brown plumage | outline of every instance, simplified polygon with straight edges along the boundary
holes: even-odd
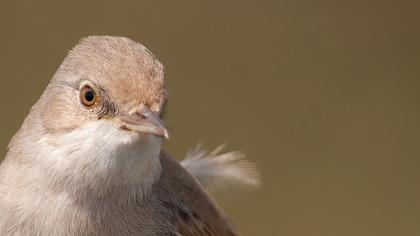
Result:
[[[152,198],[150,206],[157,205],[163,206],[161,219],[166,218],[168,221],[168,225],[172,225],[174,230],[178,233],[185,236],[190,235],[237,235],[232,227],[220,209],[207,193],[200,185],[193,176],[180,166],[178,162],[168,155],[163,152],[160,157],[162,165],[162,174],[158,182],[152,190],[152,195],[157,197]],[[178,173],[176,176],[170,173]]]
[[[124,37],[92,36],[84,39],[69,53],[39,100],[34,106],[10,144],[8,153],[0,168],[0,235],[184,235],[238,235],[222,211],[192,174],[161,149],[163,139],[168,137],[167,131],[159,116],[163,111],[167,96],[163,67],[153,54],[142,45]],[[210,184],[219,168],[227,178],[241,179],[241,174],[247,171],[235,171],[236,166],[225,155],[224,159],[207,159],[201,165],[199,159],[184,163],[186,167]],[[209,166],[208,174],[199,174],[204,166]]]

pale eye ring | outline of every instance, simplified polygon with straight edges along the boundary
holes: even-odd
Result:
[[[90,85],[86,84],[82,86],[80,90],[80,100],[83,105],[88,108],[90,108],[97,104],[98,97],[96,92],[95,91]]]

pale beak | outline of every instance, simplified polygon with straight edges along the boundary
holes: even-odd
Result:
[[[120,118],[121,126],[123,129],[137,132],[145,134],[149,134],[164,138],[169,140],[169,136],[168,132],[159,116],[158,116],[146,108],[144,111],[137,113],[133,115],[124,116]]]

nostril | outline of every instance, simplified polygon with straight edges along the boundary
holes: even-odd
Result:
[[[138,112],[137,114],[136,112],[136,116],[137,116],[143,119],[147,119],[149,116],[150,115],[146,113],[142,113]]]
[[[131,114],[138,117],[139,118],[145,119],[149,118],[153,114],[148,106],[146,106],[143,104],[142,104],[135,110],[133,109]]]

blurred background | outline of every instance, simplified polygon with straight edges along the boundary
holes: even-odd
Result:
[[[69,49],[83,36],[98,34],[127,36],[146,45],[166,67],[166,75],[170,91],[170,100],[166,120],[171,129],[171,138],[166,145],[166,149],[181,159],[189,149],[201,141],[209,150],[224,142],[228,144],[227,151],[242,150],[262,170],[263,186],[261,190],[221,202],[233,221],[244,235],[321,236],[420,235],[420,93],[420,24],[419,5],[414,1],[381,1],[369,0],[337,1],[315,0],[205,1],[56,1],[1,1],[0,6],[0,105],[2,109],[0,119],[0,142],[1,158],[6,154],[8,141],[20,126],[29,109],[37,100]]]

